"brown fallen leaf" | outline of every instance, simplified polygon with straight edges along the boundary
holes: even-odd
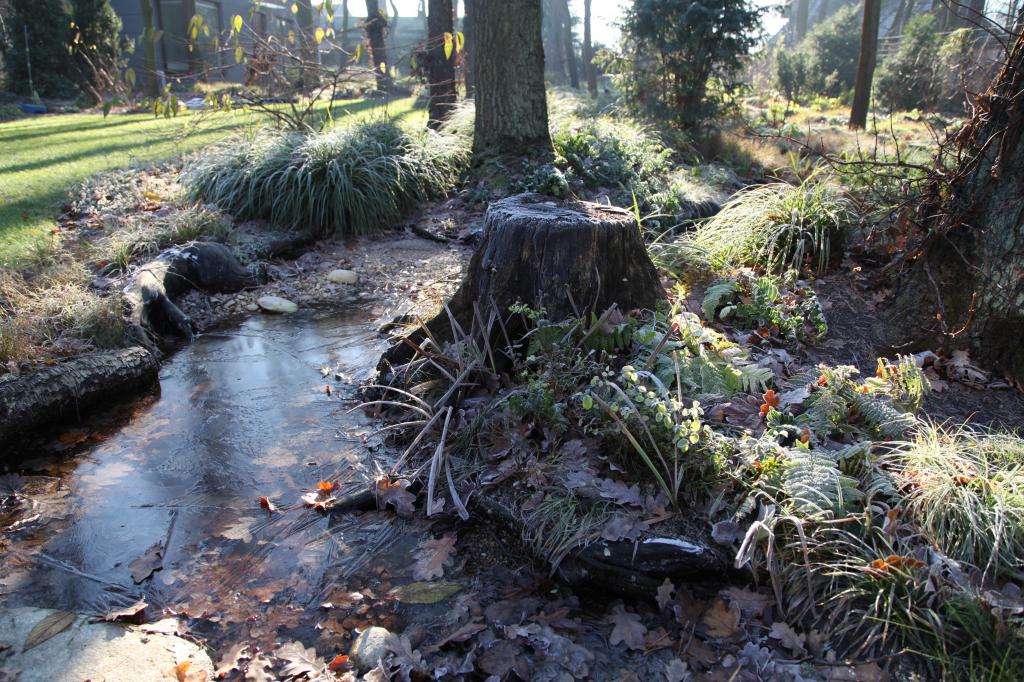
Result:
[[[734,602],[727,603],[722,599],[716,599],[712,606],[706,611],[703,617],[703,621],[708,627],[708,636],[715,638],[730,638],[739,631],[740,607]]]
[[[313,679],[322,672],[325,666],[323,660],[317,657],[315,648],[305,648],[300,641],[293,641],[277,648],[273,655],[285,663],[280,674],[286,678],[297,677],[303,674]]]
[[[411,485],[407,479],[401,479],[391,482],[386,476],[376,482],[376,495],[378,508],[383,510],[390,504],[400,516],[410,515],[415,511],[414,504],[416,497],[406,489]]]
[[[328,669],[333,673],[348,671],[351,667],[348,655],[336,655],[328,664]]]
[[[149,578],[154,572],[162,569],[162,562],[164,549],[162,544],[158,542],[153,545],[140,557],[131,563],[129,567],[133,581],[138,584]]]
[[[215,677],[219,679],[227,677],[235,670],[242,670],[242,661],[248,659],[248,644],[242,643],[237,643],[228,649],[217,664],[215,672]]]
[[[797,634],[786,622],[774,622],[768,636],[779,641],[781,646],[790,651],[797,656],[803,656],[807,654],[805,645],[807,638],[805,634]]]
[[[36,624],[29,633],[22,648],[23,653],[46,641],[67,629],[76,619],[75,614],[63,611],[56,611],[47,615]]]
[[[273,667],[273,663],[261,652],[256,652],[247,667],[244,679],[250,682],[276,682],[277,676],[267,670]]]
[[[648,631],[637,614],[626,611],[622,604],[617,604],[609,615],[607,619],[614,626],[609,638],[609,644],[613,646],[624,642],[630,649],[643,650],[646,644],[644,635]]]
[[[656,601],[660,609],[663,610],[672,602],[672,598],[675,591],[675,587],[669,578],[666,578],[657,590]]]
[[[273,512],[276,511],[276,506],[270,501],[269,497],[265,496],[260,496],[258,500],[260,507],[269,512]]]
[[[429,538],[420,544],[415,554],[416,562],[414,569],[414,577],[418,580],[430,580],[443,577],[445,566],[451,565],[454,561],[456,536],[450,533],[438,538]]]
[[[125,608],[110,612],[100,618],[93,619],[93,622],[122,622],[140,625],[144,622],[145,610],[148,605],[145,601],[140,600]]]

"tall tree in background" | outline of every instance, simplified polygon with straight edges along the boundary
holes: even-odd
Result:
[[[452,0],[429,0],[428,19],[428,39],[427,64],[429,95],[428,127],[437,128],[450,112],[456,101],[454,34],[454,26],[452,8]]]
[[[541,35],[542,19],[541,0],[486,0],[474,2],[474,45],[487,46],[474,55],[476,99],[473,149],[475,154],[504,153],[550,158],[553,152],[549,129],[544,77],[544,54]]]
[[[301,58],[303,62],[302,75],[302,86],[307,89],[315,86],[319,71],[317,67],[319,59],[319,51],[315,36],[315,30],[314,11],[311,0],[297,0],[296,22],[298,27],[298,40]]]
[[[474,93],[473,61],[476,53],[474,24],[476,17],[475,0],[465,0],[463,25],[464,45],[462,55],[466,98],[472,98]]]
[[[385,39],[387,24],[386,16],[382,11],[377,0],[366,0],[367,17],[365,24],[365,30],[370,50],[370,55],[376,78],[377,90],[381,92],[389,91],[391,86],[391,80],[388,70],[388,63]]]
[[[929,348],[937,350],[968,349],[974,359],[1012,379],[1019,388],[1024,388],[1024,262],[1024,52],[1024,35],[1017,36],[1003,67],[986,92],[975,99],[973,116],[949,141],[935,167],[952,169],[932,183],[911,219],[921,227],[921,243],[908,245],[906,252],[916,257],[898,287],[899,295],[880,321],[879,330],[884,342],[903,351]]]
[[[24,95],[32,95],[29,76],[29,57],[31,61],[32,86],[40,96],[62,96],[74,93],[67,66],[70,18],[61,0],[10,0],[10,12],[5,18],[9,41],[0,41],[0,48],[3,52],[6,74],[6,89]]]
[[[809,17],[809,8],[810,0],[796,0],[796,6],[794,32],[795,44],[801,40],[807,34]]]
[[[864,9],[861,36],[861,43],[849,125],[850,129],[863,129],[866,125],[867,114],[869,108],[872,85],[876,63],[880,16],[881,0],[864,0]]]
[[[553,82],[557,84],[565,84],[567,72],[564,47],[564,35],[562,19],[562,10],[563,0],[543,0],[542,11],[542,37],[546,71]]]
[[[815,20],[815,25],[819,24],[826,20],[831,15],[831,4],[830,0],[820,0]]]
[[[571,13],[568,4],[568,0],[561,0],[561,13],[563,36],[563,46],[565,57],[568,67],[570,84],[573,89],[578,89],[580,86],[577,61],[575,52]]]
[[[156,71],[156,34],[154,29],[152,0],[140,0],[140,13],[143,24],[143,33],[141,37],[142,42],[144,71],[142,75],[142,83],[145,94],[150,97],[155,97],[159,95],[159,83]]]
[[[595,64],[593,64],[594,54],[592,42],[592,29],[591,25],[592,19],[592,0],[584,0],[584,30],[583,53],[583,65],[588,91],[592,97],[597,97],[597,77]]]

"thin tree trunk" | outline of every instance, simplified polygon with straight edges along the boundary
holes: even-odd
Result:
[[[562,17],[563,21],[564,51],[569,73],[570,84],[573,89],[579,89],[580,85],[577,63],[575,53],[572,25],[572,19],[568,4],[568,0],[564,0],[563,4]]]
[[[550,158],[553,154],[549,130],[544,77],[544,54],[541,35],[541,0],[505,0],[501,2],[488,1],[475,3],[474,44],[487,47],[478,51],[474,60],[476,91],[474,153],[478,155],[493,152]]]
[[[561,0],[544,0],[542,12],[543,21],[542,26],[542,45],[544,53],[546,70],[554,83],[563,84],[566,79],[566,65],[564,57],[564,49],[563,34],[561,26]]]
[[[350,15],[349,11],[348,0],[342,0],[342,33],[340,42],[341,42],[342,51],[348,53],[348,35],[350,23]]]
[[[592,0],[584,0],[584,33],[583,54],[584,70],[587,83],[588,91],[592,97],[597,97],[597,79],[596,68],[593,63],[594,55],[592,43],[591,25],[592,17]]]
[[[391,80],[388,70],[388,64],[385,40],[385,33],[387,26],[387,19],[380,9],[378,0],[366,0],[367,15],[365,29],[370,48],[371,61],[375,72],[377,91],[386,92],[390,90]]]
[[[140,0],[140,9],[144,28],[143,41],[145,74],[144,75],[145,92],[150,97],[157,97],[159,93],[159,84],[156,71],[156,56],[155,33],[153,22],[153,9],[151,0]]]
[[[447,117],[456,101],[455,72],[455,60],[454,47],[450,57],[445,54],[445,35],[454,36],[454,25],[452,11],[452,0],[429,0],[428,21],[429,28],[428,39],[428,62],[427,66],[430,98],[429,103],[428,126],[432,128],[438,128],[443,120]]]
[[[826,20],[830,15],[831,4],[829,0],[820,0],[818,11],[816,14],[815,25],[819,24]]]
[[[392,18],[388,28],[388,36],[389,53],[395,62],[394,66],[397,70],[399,60],[400,46],[397,42],[400,17],[399,12],[394,0],[390,0],[390,4],[392,9]]]
[[[302,80],[303,88],[307,90],[316,86],[318,75],[319,49],[314,36],[315,28],[314,15],[311,0],[297,0],[296,22],[299,28],[298,37],[301,58],[303,62],[302,73]]]
[[[465,97],[468,99],[473,97],[474,91],[473,64],[476,49],[474,39],[475,32],[474,23],[476,19],[476,10],[474,6],[474,0],[464,0],[465,6],[463,23],[464,47],[462,56],[465,87]]]
[[[807,34],[809,15],[809,0],[797,0],[795,16],[795,39],[797,43]]]
[[[987,91],[975,100],[975,114],[951,140],[956,171],[932,184],[911,220],[927,228],[927,234],[907,252],[919,254],[898,288],[899,294],[877,328],[885,345],[908,351],[929,348],[940,350],[967,349],[975,360],[1009,378],[1020,388],[1024,388],[1024,184],[1024,36],[1017,36],[1006,63]]]
[[[865,0],[862,28],[860,49],[853,101],[849,123],[850,129],[863,129],[866,125],[867,114],[869,109],[873,78],[876,62],[881,0]]]
[[[901,0],[894,15],[892,23],[889,29],[889,36],[898,36],[902,35],[903,27],[911,10],[915,0]]]

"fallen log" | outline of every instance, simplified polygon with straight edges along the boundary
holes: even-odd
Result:
[[[101,401],[135,392],[153,383],[157,378],[159,363],[157,357],[149,350],[141,346],[133,346],[128,348],[92,353],[24,374],[6,374],[0,378],[0,453],[18,435],[38,427],[78,418],[87,410],[98,406]]]
[[[218,293],[235,292],[261,283],[262,276],[241,264],[227,246],[213,242],[195,242],[186,246],[169,248],[154,260],[139,267],[132,282],[124,292],[131,310],[130,321],[158,338],[163,333],[171,333],[191,340],[194,330],[189,317],[172,300],[191,289]]]

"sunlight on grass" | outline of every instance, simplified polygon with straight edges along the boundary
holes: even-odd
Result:
[[[155,118],[149,114],[113,115],[105,119],[99,114],[67,114],[15,120],[0,124],[0,230],[0,265],[9,267],[29,259],[32,253],[46,250],[46,235],[56,228],[55,219],[70,187],[96,173],[135,164],[176,158],[215,142],[236,131],[261,124],[261,117],[252,111],[237,110],[232,112],[186,113],[171,119]],[[333,114],[340,122],[349,116],[364,117],[387,112],[403,125],[424,125],[426,111],[414,109],[415,97],[397,100],[354,100],[334,105]]]

